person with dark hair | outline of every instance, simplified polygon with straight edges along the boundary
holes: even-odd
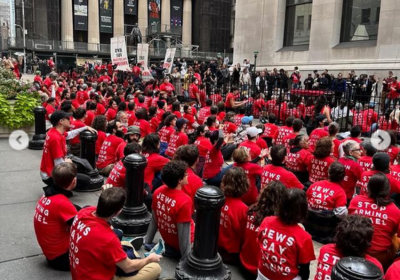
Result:
[[[98,201],[97,207],[91,207],[83,208],[76,216],[72,224],[70,238],[70,257],[71,263],[70,267],[73,280],[88,279],[112,279],[117,272],[117,267],[121,269],[124,274],[134,275],[139,279],[145,279],[154,280],[158,278],[162,270],[158,264],[162,256],[153,253],[145,258],[140,258],[130,259],[124,250],[116,233],[111,229],[110,222],[112,218],[118,216],[124,206],[126,198],[125,190],[122,188],[106,188],[101,194]],[[133,254],[138,254],[132,247]]]
[[[364,258],[374,264],[383,271],[381,263],[375,258],[367,254],[367,251],[371,245],[372,236],[374,232],[374,228],[370,219],[357,215],[348,215],[339,223],[336,230],[335,243],[324,245],[320,250],[316,274],[314,280],[325,279],[330,279],[331,273],[334,266],[341,258],[348,257],[359,257]]]
[[[389,155],[390,159],[390,164],[393,165],[396,158],[400,150],[397,146],[397,135],[396,131],[391,130],[387,133],[389,133],[391,141],[390,146],[384,151]]]
[[[274,181],[279,181],[283,183],[287,188],[296,188],[303,189],[304,187],[294,174],[283,167],[286,160],[287,151],[284,145],[274,145],[270,151],[271,164],[265,165],[262,170],[261,183],[261,188],[266,187],[269,182]]]
[[[381,173],[385,174],[390,183],[391,192],[396,194],[400,193],[400,182],[396,180],[397,179],[390,174],[390,158],[388,154],[380,152],[374,154],[372,161],[373,166],[370,171],[364,171],[361,176],[361,179],[357,182],[357,186],[359,189],[361,195],[365,195],[368,193],[367,189],[367,185],[371,177],[377,173]]]
[[[86,115],[84,123],[89,126],[91,126],[94,119],[96,115],[96,105],[95,103],[91,101],[87,101],[86,106]]]
[[[206,157],[208,152],[212,149],[212,145],[209,139],[210,133],[210,131],[208,127],[204,125],[199,125],[196,130],[196,134],[192,136],[192,140],[191,138],[188,143],[196,145],[198,148],[199,154],[199,158],[198,162],[196,166],[196,174],[201,177],[202,175],[203,169],[205,162]]]
[[[54,167],[52,174],[54,184],[44,188],[44,194],[40,199],[37,204],[34,216],[34,228],[37,240],[50,266],[56,270],[69,271],[69,256],[68,252],[69,244],[70,227],[74,218],[77,213],[76,207],[70,202],[69,198],[73,195],[71,191],[75,188],[77,181],[77,172],[76,167],[73,163],[63,162]]]
[[[308,182],[309,178],[308,169],[308,164],[310,160],[311,154],[308,150],[308,136],[302,134],[298,134],[295,138],[290,140],[289,143],[290,148],[287,154],[287,158],[285,162],[285,165],[288,171],[292,172],[296,176],[300,182],[304,185]]]
[[[371,246],[368,251],[368,254],[379,260],[385,270],[390,266],[399,247],[399,242],[396,236],[398,234],[400,222],[400,211],[390,198],[391,187],[390,182],[384,173],[379,172],[370,177],[367,187],[367,194],[364,194],[354,197],[350,203],[349,210],[349,214],[356,214],[371,219],[374,229],[374,233],[372,239]]]
[[[316,143],[315,150],[310,158],[308,164],[307,162],[309,177],[309,181],[312,183],[328,179],[328,169],[331,164],[336,160],[330,156],[333,150],[333,145],[332,140],[326,137],[319,139]]]
[[[80,107],[73,111],[73,119],[70,123],[70,129],[72,130],[81,128],[86,126],[85,121],[86,116],[86,111],[84,108]],[[80,137],[78,134],[77,136],[71,139],[70,138],[69,147],[70,153],[76,156],[80,156]]]
[[[128,119],[128,124],[129,126],[133,125],[133,124],[136,120],[135,112],[135,108],[136,106],[134,102],[129,102],[127,106],[127,111],[126,111]]]
[[[185,145],[181,146],[177,149],[175,153],[174,160],[179,160],[185,162],[188,166],[186,171],[188,176],[187,184],[182,187],[182,191],[186,193],[190,197],[194,204],[194,197],[198,189],[203,186],[203,182],[201,178],[195,172],[196,164],[198,163],[199,155],[199,151],[196,145]]]
[[[232,167],[227,171],[222,180],[221,184],[221,188],[225,196],[225,203],[221,211],[220,224],[219,228],[218,249],[219,253],[225,263],[238,264],[240,260],[239,257],[240,250],[244,241],[244,234],[246,226],[247,214],[248,208],[246,204],[244,204],[241,198],[249,189],[249,183],[245,171],[240,167]]]
[[[106,133],[107,125],[107,121],[105,116],[103,115],[99,115],[95,117],[91,126],[93,127],[93,129],[97,130],[97,134],[98,136],[96,141],[95,150],[96,158],[99,155],[102,145],[104,141],[107,137]],[[96,159],[97,162],[97,158]]]
[[[175,131],[175,126],[177,119],[177,118],[174,114],[170,113],[171,114],[167,116],[164,121],[164,125],[158,132],[158,134],[160,138],[160,155],[164,155],[166,150],[167,150],[170,140],[171,136]]]
[[[339,125],[337,122],[333,122],[329,124],[328,129],[329,136],[328,137],[332,140],[333,144],[333,151],[332,156],[337,159],[339,159],[339,150],[341,143],[341,141],[335,136],[338,134],[339,130]]]
[[[231,111],[226,113],[225,118],[223,124],[223,130],[224,134],[232,134],[236,133],[236,132],[238,128],[234,123],[234,121],[235,113]]]
[[[235,86],[234,86],[232,87],[231,88],[231,92],[228,93],[225,100],[225,104],[226,112],[233,111],[235,111],[235,109],[240,107],[247,103],[248,102],[247,100],[243,101],[239,101],[240,97],[239,89]]]
[[[158,128],[160,124],[161,123],[156,114],[157,112],[157,108],[155,107],[150,107],[149,109],[149,113],[148,117],[151,130],[151,133],[156,133]]]
[[[46,135],[40,167],[40,175],[43,182],[49,186],[53,185],[52,172],[55,166],[63,162],[71,162],[71,160],[66,158],[67,150],[66,140],[69,140],[80,134],[83,130],[88,130],[93,133],[97,133],[97,131],[89,126],[85,126],[74,130],[70,130],[70,118],[72,114],[61,111],[56,111],[49,117],[53,127],[49,129]],[[77,174],[77,187],[79,188],[87,184],[90,180],[89,176],[82,174]]]
[[[329,136],[328,130],[327,132],[324,127],[329,125],[329,123],[325,115],[321,114],[320,114],[316,116],[316,122],[318,125],[309,135],[309,148],[310,152],[314,152],[317,141],[322,138]]]
[[[279,127],[278,128],[273,138],[273,141],[272,141],[274,145],[278,145],[283,144],[283,141],[284,137],[288,135],[293,133],[293,129],[292,127],[294,119],[293,117],[288,117],[285,121],[285,126]]]
[[[357,125],[355,126],[353,126],[350,130],[350,137],[344,139],[342,142],[344,142],[348,140],[353,140],[357,142],[357,143],[361,143],[363,141],[359,138],[361,134],[361,126]]]
[[[191,244],[194,240],[194,224],[192,217],[194,208],[192,200],[181,190],[188,182],[187,166],[185,162],[177,160],[172,160],[165,165],[162,170],[161,177],[164,185],[157,189],[154,193],[152,205],[152,219],[145,238],[145,248],[149,249],[153,246],[152,242],[158,229],[161,236],[165,243],[165,251],[164,256],[168,257],[185,259],[191,249]]]
[[[325,212],[330,211],[334,213],[334,215],[340,218],[344,217],[348,212],[346,207],[347,203],[345,191],[341,187],[341,183],[345,177],[345,167],[339,162],[334,162],[329,166],[328,173],[329,179],[327,180],[319,181],[311,185],[308,189],[306,193],[308,201],[308,208],[317,211],[321,211]]]
[[[219,187],[223,177],[227,169],[222,169],[224,162],[223,155],[221,151],[221,147],[224,141],[223,125],[220,125],[220,129],[211,133],[210,136],[210,140],[213,146],[211,150],[207,153],[204,167],[203,172],[203,179],[207,184]]]
[[[46,129],[51,127],[50,118],[52,113],[53,114],[55,112],[56,100],[54,97],[50,97],[43,105],[45,107],[46,111],[45,117],[46,123]]]
[[[278,126],[275,125],[276,120],[276,116],[275,115],[271,113],[268,117],[268,123],[264,124],[264,131],[261,137],[265,140],[269,148],[270,147],[272,146],[272,141],[274,138],[274,137],[278,130]]]
[[[174,114],[178,119],[183,117],[182,116],[180,110],[181,112],[181,106],[179,101],[176,101],[172,103],[172,109],[171,107],[172,114]]]
[[[345,168],[345,176],[341,184],[342,187],[346,194],[347,199],[349,203],[355,193],[356,184],[361,178],[362,172],[363,172],[361,167],[357,161],[361,157],[361,153],[360,144],[352,140],[347,140],[343,145],[344,156],[338,160]]]
[[[100,150],[98,158],[96,162],[96,165],[101,175],[108,176],[114,166],[116,162],[116,152],[118,147],[124,140],[124,136],[120,122],[116,121],[109,121],[107,127],[107,131],[105,131],[109,134],[104,141]]]
[[[249,207],[247,214],[247,222],[242,247],[240,253],[240,260],[243,267],[246,271],[248,275],[246,275],[245,279],[255,279],[258,271],[258,265],[260,258],[260,250],[257,241],[257,236],[259,231],[259,227],[265,218],[271,216],[276,216],[281,203],[281,199],[287,188],[279,181],[272,181],[267,186],[267,187],[261,190],[256,203]]]
[[[293,132],[283,137],[282,143],[286,148],[289,152],[290,149],[290,145],[289,144],[290,140],[294,139],[300,132],[303,126],[303,122],[301,119],[297,118],[293,120],[293,122],[292,126]]]
[[[136,119],[133,124],[134,125],[139,127],[140,129],[142,139],[143,138],[147,135],[151,133],[151,128],[149,123],[147,120],[147,111],[145,108],[141,108],[137,110],[136,111],[135,113]]]
[[[245,106],[241,106],[243,107],[239,107],[238,111],[234,118],[234,124],[239,127],[241,126],[242,122],[242,120],[245,116],[246,110]],[[252,119],[250,120],[253,120],[253,116],[251,116]]]
[[[201,125],[206,121],[207,117],[211,115],[210,109],[211,111],[212,102],[209,98],[208,100],[207,98],[205,106],[200,108],[199,112],[198,113],[197,123]]]
[[[247,177],[250,183],[250,186],[247,192],[242,196],[242,200],[245,204],[250,205],[254,204],[257,200],[259,186],[258,188],[256,185],[257,178],[260,178],[262,174],[262,169],[260,165],[256,164],[256,162],[260,161],[261,157],[266,156],[266,151],[262,151],[259,158],[258,157],[252,161],[248,150],[243,147],[238,147],[233,153],[233,158],[234,162],[233,166],[242,167],[246,172]]]
[[[277,216],[266,217],[260,225],[257,238],[261,255],[258,267],[258,279],[272,279],[276,280],[291,279],[309,279],[310,271],[310,262],[315,260],[314,249],[311,235],[304,230],[299,224],[304,221],[307,215],[307,199],[304,191],[297,189],[288,189],[282,196]]]
[[[117,114],[118,106],[117,102],[113,99],[112,98],[109,102],[109,104],[106,110],[105,115],[107,119],[107,121],[111,121],[114,120]]]
[[[176,151],[180,146],[189,144],[188,143],[188,137],[186,133],[185,134],[186,130],[188,121],[187,120],[183,118],[179,118],[176,122],[176,131],[172,134],[171,134],[167,150],[166,149],[165,156],[172,159]]]
[[[159,153],[160,145],[160,140],[159,136],[155,133],[149,133],[144,139],[142,143],[142,154],[146,157],[147,161],[147,165],[144,172],[144,181],[149,185],[152,192],[156,189],[162,185],[161,179],[160,172],[165,165],[169,162],[169,159],[160,155]]]
[[[372,166],[372,159],[373,155],[377,152],[376,148],[369,142],[364,141],[360,144],[362,152],[362,156],[358,159],[358,162],[363,170],[364,171],[362,172],[371,170]]]

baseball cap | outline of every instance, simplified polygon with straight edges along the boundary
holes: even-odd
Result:
[[[176,122],[176,126],[179,130],[180,129],[182,128],[184,124],[188,123],[188,122],[187,120],[183,118],[179,118],[179,120],[178,118]]]
[[[250,123],[253,119],[253,116],[246,116],[242,118],[242,124],[249,124],[249,121]]]
[[[316,117],[316,121],[319,122],[320,122],[326,119],[328,117],[324,116],[326,115],[320,114]]]
[[[262,130],[255,127],[250,127],[246,129],[246,134],[250,136],[250,137],[254,137],[263,132],[262,131]]]
[[[59,122],[61,120],[65,118],[70,118],[68,117],[72,116],[72,113],[68,113],[64,111],[55,111],[50,117],[50,122],[51,122],[53,126]]]
[[[375,168],[380,171],[383,171],[389,168],[390,158],[388,154],[380,152],[375,154],[372,159],[372,162]]]
[[[127,135],[130,134],[141,134],[140,129],[138,126],[131,125],[133,126],[129,126],[126,133]]]

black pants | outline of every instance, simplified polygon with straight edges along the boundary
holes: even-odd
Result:
[[[81,173],[77,173],[77,181],[76,188],[83,188],[90,183],[90,177],[87,175]],[[52,178],[51,177],[46,180],[42,180],[46,185],[50,186],[54,185],[54,182]]]
[[[52,260],[47,259],[48,262],[51,267],[56,270],[63,271],[70,271],[69,252],[67,252],[59,256]]]

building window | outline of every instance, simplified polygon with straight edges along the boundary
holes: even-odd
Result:
[[[368,40],[376,40],[377,38],[379,23],[380,8],[381,2],[380,0],[344,0],[343,5],[342,25],[341,36],[341,42],[346,42]]]
[[[312,0],[287,0],[286,5],[285,31],[284,38],[284,45],[287,46],[308,45],[310,38],[311,21],[312,7]],[[306,19],[308,19],[308,23],[304,23]],[[304,27],[307,26],[307,28]]]

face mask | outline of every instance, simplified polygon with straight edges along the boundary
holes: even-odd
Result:
[[[327,120],[325,123],[324,121],[324,126],[329,126],[329,122]]]

